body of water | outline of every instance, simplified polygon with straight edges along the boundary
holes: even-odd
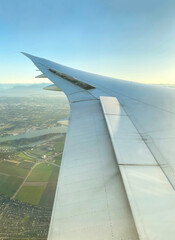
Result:
[[[66,133],[67,129],[67,126],[63,126],[63,125],[61,126],[50,128],[39,130],[30,131],[23,134],[14,135],[2,137],[0,139],[0,144],[1,142],[16,140],[24,138],[32,138],[37,137],[48,134],[57,133]]]

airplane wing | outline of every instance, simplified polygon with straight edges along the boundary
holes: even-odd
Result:
[[[173,89],[135,83],[96,75],[63,66],[47,60],[24,53],[28,57],[32,60],[41,72],[66,94],[70,104],[70,119],[56,192],[48,238],[50,240],[114,240],[175,240],[175,234],[175,120],[175,90]]]

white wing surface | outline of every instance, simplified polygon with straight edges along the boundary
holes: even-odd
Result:
[[[29,57],[43,74],[53,82],[56,86],[64,91],[69,101],[71,109],[69,125],[57,187],[48,238],[50,240],[110,240],[114,239],[121,240],[175,240],[175,234],[175,163],[174,159],[175,153],[175,90],[129,82],[96,75],[69,68],[44,59],[25,54]]]

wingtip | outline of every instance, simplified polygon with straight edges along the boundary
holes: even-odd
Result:
[[[25,52],[21,52],[22,54],[29,58],[32,57],[33,57],[33,56]]]
[[[38,57],[27,53],[25,52],[20,52],[27,57],[32,61],[34,62],[40,60],[38,59],[42,59]]]

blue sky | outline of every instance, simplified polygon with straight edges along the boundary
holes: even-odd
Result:
[[[40,80],[34,78],[37,73],[34,66],[29,60],[20,53],[22,51],[58,62],[65,65],[92,72],[123,79],[151,83],[175,83],[175,0],[149,0],[145,1],[111,0],[22,0],[0,0],[0,83],[28,83],[39,82]]]

